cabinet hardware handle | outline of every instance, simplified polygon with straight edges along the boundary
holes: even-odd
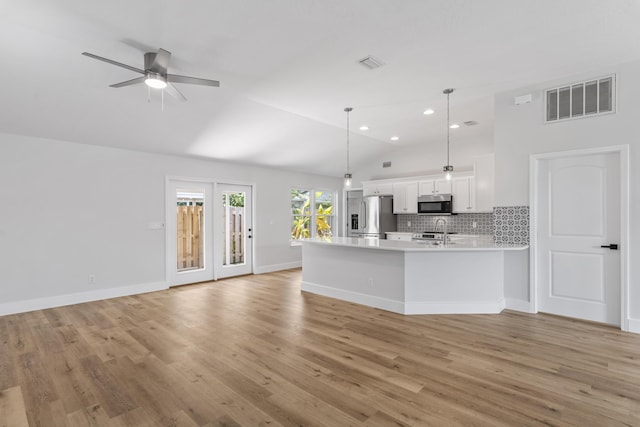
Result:
[[[599,247],[604,248],[609,248],[611,250],[618,250],[618,244],[611,244],[607,245],[602,245]]]

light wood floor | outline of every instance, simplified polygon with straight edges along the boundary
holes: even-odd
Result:
[[[237,278],[149,294],[0,317],[0,426],[234,426],[323,425],[327,426],[572,425],[583,426],[640,425],[640,336],[604,326],[546,315],[530,315],[511,312],[493,315],[404,316],[299,292],[300,270]]]

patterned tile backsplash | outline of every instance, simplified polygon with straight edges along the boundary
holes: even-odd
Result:
[[[493,213],[469,213],[447,216],[397,215],[397,231],[402,232],[435,231],[435,221],[439,218],[446,218],[448,231],[463,234],[493,235],[495,242],[505,244],[529,244],[529,206],[508,206],[506,207],[494,207]],[[476,228],[472,227],[475,221]],[[407,226],[410,221],[411,227]]]
[[[493,217],[494,223],[494,239],[496,243],[517,244],[529,244],[529,225],[530,215],[528,206],[509,206],[507,207],[494,207]]]
[[[408,215],[397,215],[397,231],[402,232],[412,232],[416,233],[426,231],[435,231],[435,221],[439,218],[444,218],[447,222],[447,228],[449,232],[455,232],[461,234],[475,234],[492,235],[494,223],[492,213],[466,213],[449,216],[430,216]],[[476,228],[472,227],[474,222],[476,223]],[[409,228],[408,222],[412,223]]]

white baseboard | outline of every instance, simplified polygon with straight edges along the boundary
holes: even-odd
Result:
[[[628,332],[630,332],[640,334],[640,319],[633,319],[629,318],[628,321]]]
[[[329,297],[369,306],[397,313],[404,314],[404,302],[359,293],[325,286],[302,281],[300,290]]]
[[[505,301],[505,308],[511,310],[523,312],[528,313],[533,313],[530,302],[518,299],[506,298]]]
[[[496,314],[501,312],[505,307],[505,299],[500,299],[496,301],[467,301],[445,302],[406,302],[404,305],[404,313],[409,315],[414,314]]]
[[[64,306],[107,299],[158,291],[168,289],[167,282],[155,282],[142,284],[84,292],[18,301],[0,304],[0,316]]]
[[[377,308],[401,314],[411,315],[430,314],[469,314],[500,313],[503,309],[505,305],[504,299],[493,301],[427,302],[407,302],[379,297],[330,287],[302,281],[300,290]]]
[[[269,265],[257,267],[254,270],[254,274],[262,274],[271,272],[284,270],[302,267],[302,261],[295,261],[293,262],[285,263]]]

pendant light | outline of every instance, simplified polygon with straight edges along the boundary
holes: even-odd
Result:
[[[443,171],[447,180],[451,180],[452,176],[452,173],[454,169],[450,162],[450,102],[449,100],[450,94],[456,89],[450,88],[443,90],[443,93],[447,95],[447,164],[443,167]]]
[[[350,188],[352,184],[352,174],[350,173],[349,142],[349,114],[354,108],[348,107],[343,110],[347,113],[347,135],[346,142],[347,140],[346,149],[346,172],[344,175],[344,188]]]

